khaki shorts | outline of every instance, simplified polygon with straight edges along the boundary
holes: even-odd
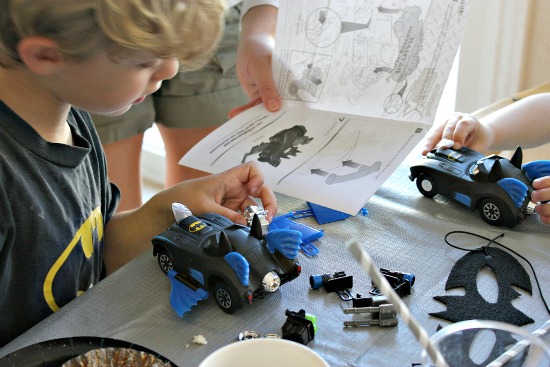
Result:
[[[108,144],[143,133],[155,122],[171,128],[202,128],[219,126],[228,120],[228,112],[233,108],[248,103],[248,97],[242,89],[237,78],[235,63],[239,36],[240,5],[228,9],[225,31],[217,51],[212,61],[199,71],[180,73],[171,80],[164,81],[160,90],[153,94],[121,116],[111,117],[92,115],[94,123],[103,144]]]

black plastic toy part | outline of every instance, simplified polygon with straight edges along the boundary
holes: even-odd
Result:
[[[379,306],[383,304],[388,304],[389,301],[388,301],[387,297],[383,295],[380,295],[369,297],[370,296],[364,297],[358,293],[352,300],[352,307],[354,308],[369,307],[374,307]]]
[[[411,289],[414,284],[415,280],[415,276],[412,274],[393,271],[384,268],[380,268],[380,272],[386,279],[395,291],[400,297],[403,297],[411,294]],[[368,293],[372,295],[380,295],[379,291],[376,287]]]
[[[287,317],[286,321],[282,327],[282,338],[296,342],[305,345],[309,343],[313,339],[315,334],[314,325],[312,321],[306,318],[305,310],[301,309],[301,310],[297,312],[291,311],[287,309],[285,313]]]
[[[353,299],[350,290],[353,286],[353,277],[345,274],[346,273],[342,271],[331,274],[324,274],[314,275],[310,276],[310,284],[312,289],[319,289],[323,287],[327,293],[336,292],[340,297],[343,301],[348,301]]]
[[[390,327],[397,326],[398,322],[394,308],[392,304],[381,304],[380,306],[370,307],[348,308],[344,309],[344,314],[369,314],[368,318],[361,320],[356,319],[349,321],[344,321],[344,326],[347,327],[375,326],[386,327]]]

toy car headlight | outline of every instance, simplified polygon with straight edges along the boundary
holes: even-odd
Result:
[[[271,271],[265,275],[262,281],[262,283],[263,287],[266,292],[275,292],[279,287],[281,283],[280,277],[279,276],[276,272],[272,271]]]

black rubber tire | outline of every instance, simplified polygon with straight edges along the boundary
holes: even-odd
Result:
[[[240,303],[237,295],[235,291],[223,281],[216,281],[213,291],[213,295],[219,307],[226,313],[231,314],[235,312],[242,307],[242,300]]]
[[[161,269],[165,274],[170,270],[174,268],[171,256],[169,254],[165,249],[160,249],[157,254],[157,259],[159,266]]]
[[[431,175],[425,173],[418,176],[416,180],[416,185],[421,194],[429,198],[433,198],[437,193],[437,185],[434,179]]]
[[[510,217],[511,215],[507,209],[504,203],[497,199],[485,198],[480,201],[478,208],[481,218],[487,223],[491,225],[498,226],[505,224],[509,227],[514,221]]]

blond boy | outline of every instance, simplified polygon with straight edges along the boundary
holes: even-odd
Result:
[[[197,180],[187,181],[160,193],[137,210],[114,214],[119,197],[118,189],[109,182],[101,145],[87,112],[116,115],[124,112],[158,89],[163,81],[174,76],[179,67],[192,69],[202,65],[215,47],[221,31],[224,7],[222,0],[0,0],[0,212],[3,216],[0,227],[0,346],[5,344],[99,281],[103,274],[108,274],[150,247],[150,239],[173,222],[171,202],[182,202],[195,213],[214,211],[244,224],[244,219],[237,211],[255,202],[253,197],[260,198],[272,216],[276,211],[276,201],[272,191],[264,185],[262,176],[254,165],[242,165],[220,174]]]

